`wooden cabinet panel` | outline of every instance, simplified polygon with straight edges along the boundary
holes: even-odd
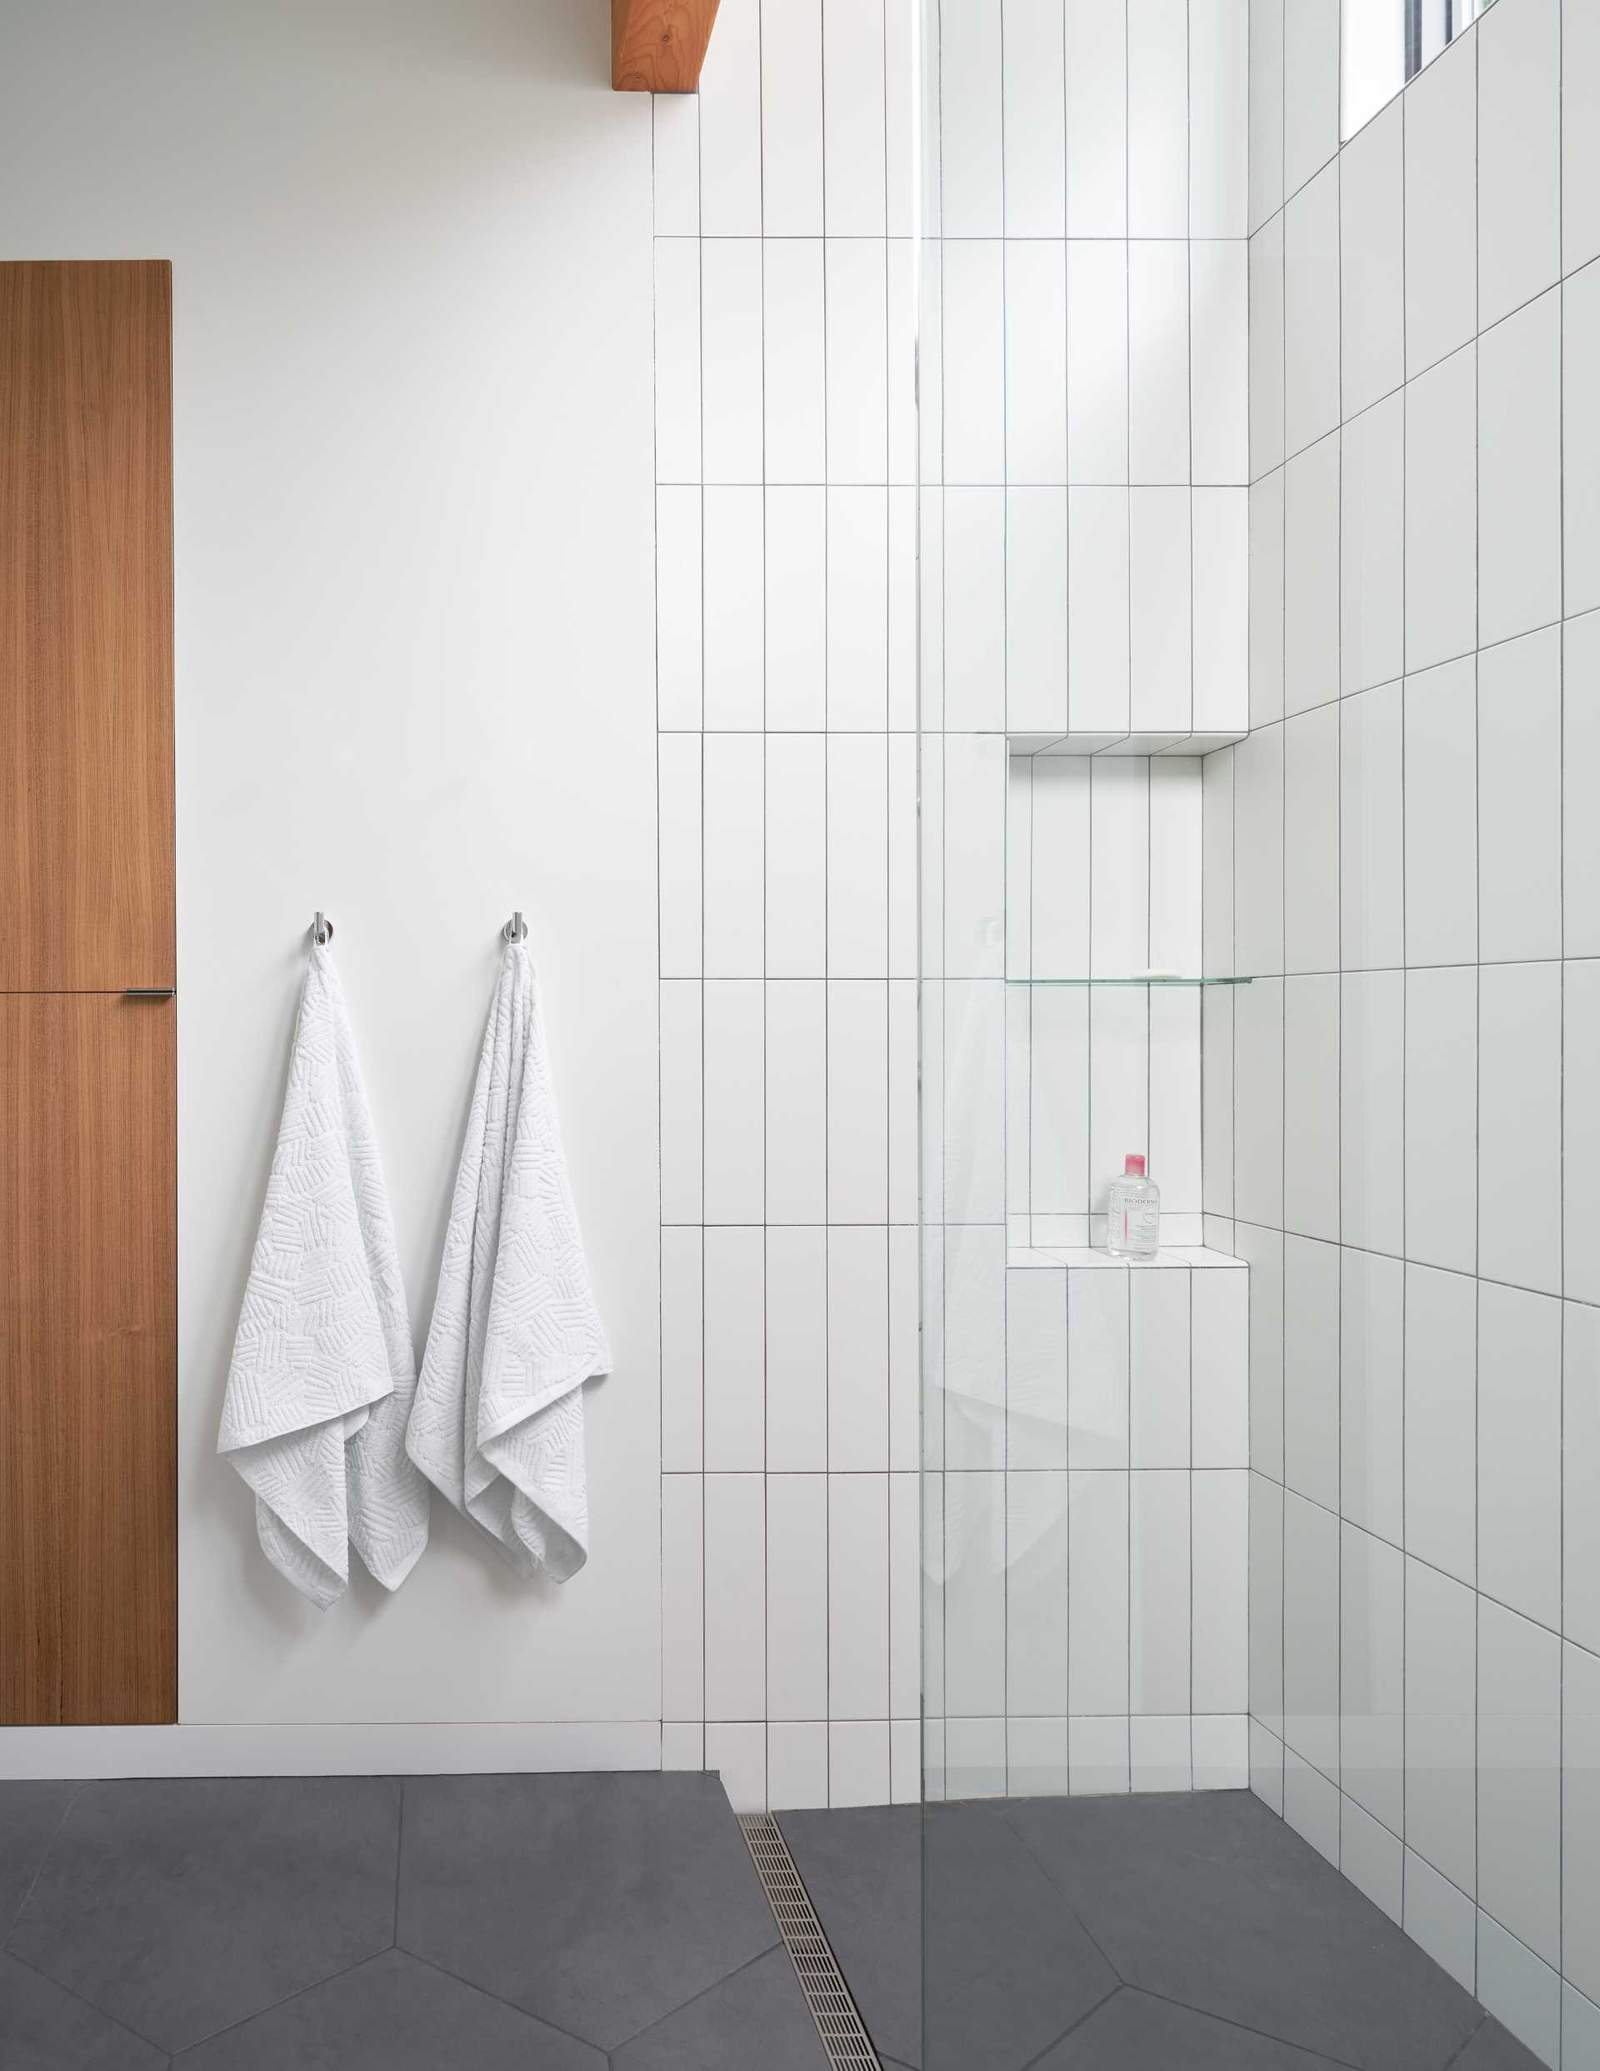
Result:
[[[175,1292],[175,1003],[105,995],[13,994],[0,998],[0,1082],[4,1088],[0,1154],[0,1683],[0,1723],[150,1723],[176,1717]]]
[[[166,262],[0,263],[0,911],[0,991],[116,988],[175,984],[172,684],[171,280]]]

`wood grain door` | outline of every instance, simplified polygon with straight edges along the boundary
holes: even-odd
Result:
[[[176,1718],[175,1000],[126,998],[127,989],[175,985],[173,785],[170,269],[163,263],[0,264],[0,1723],[158,1723]]]

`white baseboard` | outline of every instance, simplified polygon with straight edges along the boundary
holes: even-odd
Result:
[[[471,1723],[349,1723],[273,1725],[57,1726],[0,1728],[0,1780],[279,1775],[342,1775],[657,1770],[661,1767],[661,1729],[655,1720],[545,1724]]]

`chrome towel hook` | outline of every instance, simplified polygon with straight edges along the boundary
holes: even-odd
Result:
[[[313,941],[319,946],[323,946],[332,941],[334,931],[333,924],[326,917],[322,911],[315,912],[312,933]]]
[[[503,939],[509,944],[516,944],[527,940],[529,931],[520,909],[514,912],[511,918],[503,927],[501,931]]]

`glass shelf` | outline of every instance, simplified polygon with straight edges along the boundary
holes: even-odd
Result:
[[[1191,988],[1244,986],[1254,982],[1251,976],[1100,976],[1096,977],[1061,977],[1007,978],[1007,985],[1027,987],[1179,987]]]

